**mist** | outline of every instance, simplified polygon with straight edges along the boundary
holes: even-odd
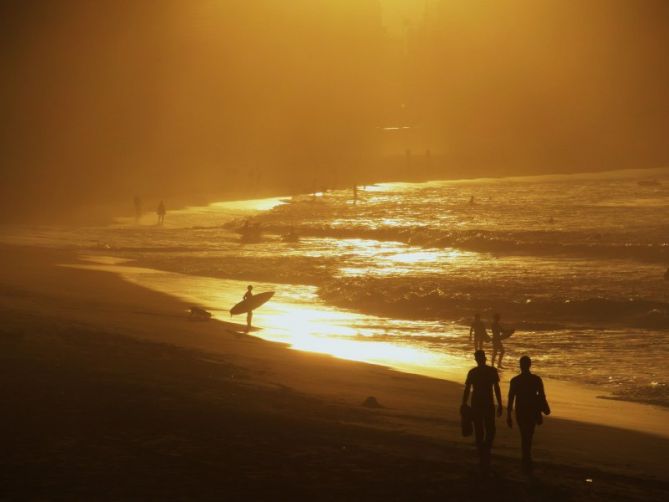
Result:
[[[473,1],[309,0],[97,1],[4,2],[0,8],[3,78],[0,90],[2,167],[1,220],[10,221],[99,218],[130,211],[132,196],[139,195],[150,201],[166,198],[174,206],[234,197],[307,192],[316,189],[392,179],[417,179],[601,170],[623,167],[665,166],[669,157],[665,136],[669,122],[669,5],[662,1]]]

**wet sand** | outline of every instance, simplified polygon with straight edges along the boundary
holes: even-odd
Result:
[[[225,497],[229,500],[342,499],[424,500],[500,498],[504,500],[609,500],[613,499],[662,500],[669,496],[669,440],[660,436],[548,417],[535,436],[536,477],[530,481],[520,473],[517,430],[509,430],[499,419],[492,478],[482,481],[478,479],[475,453],[470,440],[460,437],[458,417],[461,384],[395,372],[386,368],[289,350],[284,346],[237,333],[239,326],[218,322],[188,322],[186,306],[175,299],[126,283],[113,273],[60,267],[77,261],[67,252],[1,247],[0,306],[4,323],[0,327],[4,439],[0,498],[142,498],[161,499]],[[375,396],[383,408],[373,409],[361,406],[367,396]]]

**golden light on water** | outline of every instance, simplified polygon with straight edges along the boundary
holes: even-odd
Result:
[[[355,258],[356,266],[344,266],[339,269],[338,276],[395,276],[403,273],[426,274],[442,273],[446,266],[469,261],[477,259],[477,253],[448,248],[442,249],[428,249],[415,246],[408,246],[402,243],[390,241],[382,242],[365,239],[340,239],[332,243],[338,253],[346,253]]]
[[[415,251],[413,252],[409,252],[399,253],[391,256],[389,259],[394,262],[399,263],[435,263],[440,258],[443,253],[436,251]],[[455,250],[455,255],[451,254],[454,258],[460,255]]]
[[[352,326],[360,316],[349,312],[318,308],[294,304],[277,304],[261,315],[276,326],[282,326],[287,328],[285,335],[294,349],[328,354],[350,360],[371,362],[389,365],[396,365],[401,361],[406,367],[415,368],[419,367],[428,368],[435,362],[435,357],[428,352],[411,347],[380,341],[369,341]],[[265,337],[261,332],[260,337]]]
[[[263,329],[253,332],[253,336],[289,344],[293,349],[326,354],[345,359],[384,365],[410,372],[439,377],[454,377],[468,365],[466,358],[433,351],[401,341],[393,341],[394,333],[410,328],[418,334],[434,333],[434,324],[426,321],[400,321],[361,314],[328,306],[318,299],[316,288],[302,285],[256,284],[255,291],[277,290],[277,295],[268,303],[254,313],[253,324]],[[111,271],[120,275],[127,281],[180,298],[189,303],[208,306],[214,317],[222,321],[239,323],[238,330],[243,331],[244,316],[230,319],[228,309],[240,300],[246,286],[245,282],[187,275],[129,266],[123,260],[107,257],[90,256],[84,257],[91,265],[75,265],[76,268]],[[392,328],[399,322],[397,329]]]
[[[169,217],[166,222],[165,226],[180,226],[192,224],[203,224],[203,218],[211,217],[211,224],[221,224],[221,218],[242,217],[254,215],[261,211],[266,211],[274,208],[286,202],[288,198],[281,196],[277,197],[216,202],[203,206],[192,206],[175,209],[169,208]],[[155,214],[147,211],[137,223],[133,217],[125,217],[115,218],[118,225],[126,225],[138,223],[148,226],[155,226],[156,222]]]
[[[235,211],[262,211],[269,210],[285,202],[287,197],[271,197],[273,198],[255,199],[219,202],[211,204],[210,207],[217,209]]]

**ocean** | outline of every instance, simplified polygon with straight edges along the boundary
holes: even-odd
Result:
[[[131,281],[205,307],[221,320],[230,321],[229,308],[241,299],[248,283],[257,291],[276,290],[275,298],[254,314],[254,336],[287,343],[295,349],[320,352],[432,376],[461,379],[466,368],[473,364],[467,326],[478,311],[486,322],[498,311],[503,323],[517,330],[506,342],[505,373],[514,374],[519,356],[529,354],[539,375],[594,388],[607,397],[669,407],[669,280],[664,278],[669,264],[669,168],[585,174],[406,183],[382,183],[359,188],[356,202],[351,189],[290,197],[214,203],[208,206],[168,210],[164,226],[155,225],[156,214],[145,214],[142,219],[120,218],[110,226],[78,228],[35,226],[2,228],[2,241],[74,249],[97,266],[106,266]],[[238,230],[249,220],[261,226],[261,242],[242,244]],[[299,242],[285,242],[281,237],[294,229],[300,236]]]

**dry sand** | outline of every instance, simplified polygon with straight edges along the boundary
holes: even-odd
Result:
[[[548,417],[535,435],[536,476],[531,480],[520,474],[517,432],[499,420],[492,477],[479,480],[472,441],[459,435],[458,410],[462,388],[461,384],[394,372],[386,368],[289,350],[283,346],[236,333],[237,326],[219,322],[188,322],[185,311],[187,306],[172,298],[128,284],[114,274],[58,266],[76,262],[76,257],[68,252],[2,246],[0,282],[0,365],[2,373],[3,433],[0,497],[4,499],[168,499],[285,500],[467,500],[489,498],[508,500],[661,500],[669,498],[669,440],[659,436]],[[367,396],[375,396],[383,408],[372,409],[361,406]]]

